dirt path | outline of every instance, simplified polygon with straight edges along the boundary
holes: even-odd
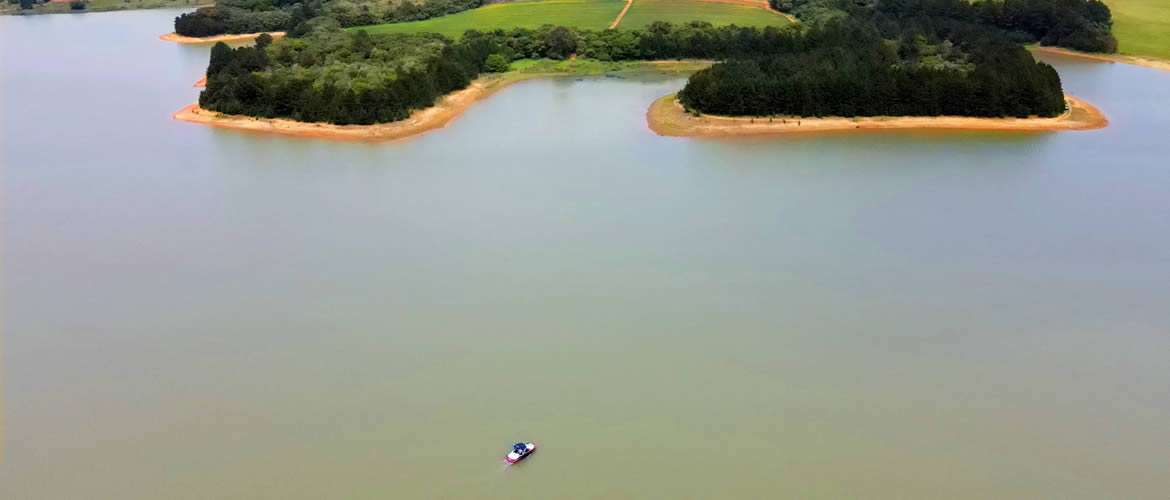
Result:
[[[789,20],[793,24],[797,24],[798,20],[794,16],[789,14],[772,8],[768,0],[763,0],[762,2],[765,9],[776,14],[783,16]]]
[[[623,9],[608,28],[610,31],[616,28],[624,16],[632,5],[633,0],[627,0],[627,1]]]
[[[714,137],[840,131],[852,131],[862,129],[939,129],[1029,131],[1084,130],[1104,128],[1109,122],[1098,109],[1075,97],[1066,95],[1070,110],[1055,118],[980,118],[955,116],[925,117],[791,118],[787,117],[765,118],[733,117],[702,115],[697,117],[687,113],[672,94],[659,99],[652,104],[647,113],[648,127],[660,135],[684,137]]]
[[[169,33],[158,37],[162,40],[186,44],[193,44],[212,43],[222,41],[228,42],[233,41],[241,41],[250,40],[259,37],[262,33],[236,34],[227,34],[208,37],[189,37],[178,35],[175,33]],[[269,32],[268,34],[275,39],[285,36],[285,32]]]
[[[1114,54],[1098,54],[1081,52],[1055,47],[1041,47],[1037,46],[1030,49],[1035,52],[1046,53],[1090,59],[1107,62],[1121,63],[1135,65],[1165,71],[1170,71],[1170,60],[1162,59],[1151,57]]]

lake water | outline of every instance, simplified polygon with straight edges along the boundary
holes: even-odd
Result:
[[[185,499],[582,498],[1165,499],[1170,489],[1170,99],[1170,73],[1123,65],[1055,59],[1067,89],[1105,111],[1112,125],[1099,131],[1026,134],[893,132],[726,140],[663,138],[648,132],[643,115],[651,100],[682,87],[677,76],[521,82],[481,103],[444,129],[401,142],[368,144],[250,134],[173,121],[169,114],[195,100],[209,48],[159,42],[176,10],[0,19],[3,288],[3,458],[0,499]],[[541,450],[520,466],[504,468],[501,455],[517,440],[535,440]]]

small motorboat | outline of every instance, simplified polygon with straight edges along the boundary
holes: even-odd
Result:
[[[536,447],[535,443],[515,443],[511,452],[506,455],[505,460],[510,464],[514,464],[523,459],[535,451]]]

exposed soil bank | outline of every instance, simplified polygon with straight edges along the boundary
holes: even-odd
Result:
[[[936,129],[1033,131],[1084,130],[1103,128],[1109,123],[1100,111],[1081,100],[1065,94],[1070,110],[1055,118],[982,118],[953,116],[931,117],[917,117],[799,118],[781,117],[771,118],[729,117],[708,115],[694,116],[686,112],[673,94],[655,100],[647,112],[647,121],[650,128],[659,135],[686,137],[711,137],[839,131],[866,129]]]
[[[201,88],[206,86],[207,82],[207,77],[205,76],[199,80],[192,85],[194,87]]]
[[[194,103],[171,115],[174,119],[219,127],[296,136],[317,137],[344,140],[360,140],[381,141],[410,137],[441,128],[468,109],[473,104],[514,83],[536,78],[645,71],[668,72],[692,72],[710,65],[711,61],[648,61],[631,65],[625,70],[597,72],[582,68],[584,64],[574,70],[560,72],[516,71],[479,78],[466,88],[443,97],[439,103],[434,106],[414,112],[409,118],[397,122],[369,125],[337,125],[325,123],[311,123],[279,118],[259,118],[237,115],[228,115],[203,109]],[[583,61],[587,64],[593,61]]]
[[[1140,66],[1165,71],[1170,71],[1170,60],[1155,58],[1156,57],[1123,55],[1117,54],[1101,54],[1080,52],[1062,48],[1054,47],[1046,47],[1036,46],[1029,48],[1035,52],[1046,53],[1090,59],[1101,61],[1122,63]]]
[[[175,33],[169,33],[158,37],[162,40],[187,44],[192,44],[213,43],[222,41],[226,42],[251,40],[260,36],[263,32],[259,33],[237,34],[228,34],[205,37],[190,37],[178,35]],[[286,32],[269,32],[267,33],[275,39],[284,36]]]

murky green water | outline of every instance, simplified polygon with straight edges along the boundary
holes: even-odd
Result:
[[[158,42],[175,11],[0,18],[2,179],[4,444],[0,499],[173,499],[588,498],[1163,499],[1170,487],[1170,245],[1170,74],[1122,65],[1057,61],[1068,90],[1106,111],[1113,125],[1101,131],[1041,134],[895,133],[733,140],[690,140],[656,137],[645,128],[643,113],[652,99],[681,87],[680,78],[549,80],[521,83],[481,103],[446,129],[409,141],[385,144],[341,143],[238,133],[173,121],[169,114],[195,99],[208,48]],[[542,449],[519,467],[503,468],[501,457],[516,440],[534,440]]]

